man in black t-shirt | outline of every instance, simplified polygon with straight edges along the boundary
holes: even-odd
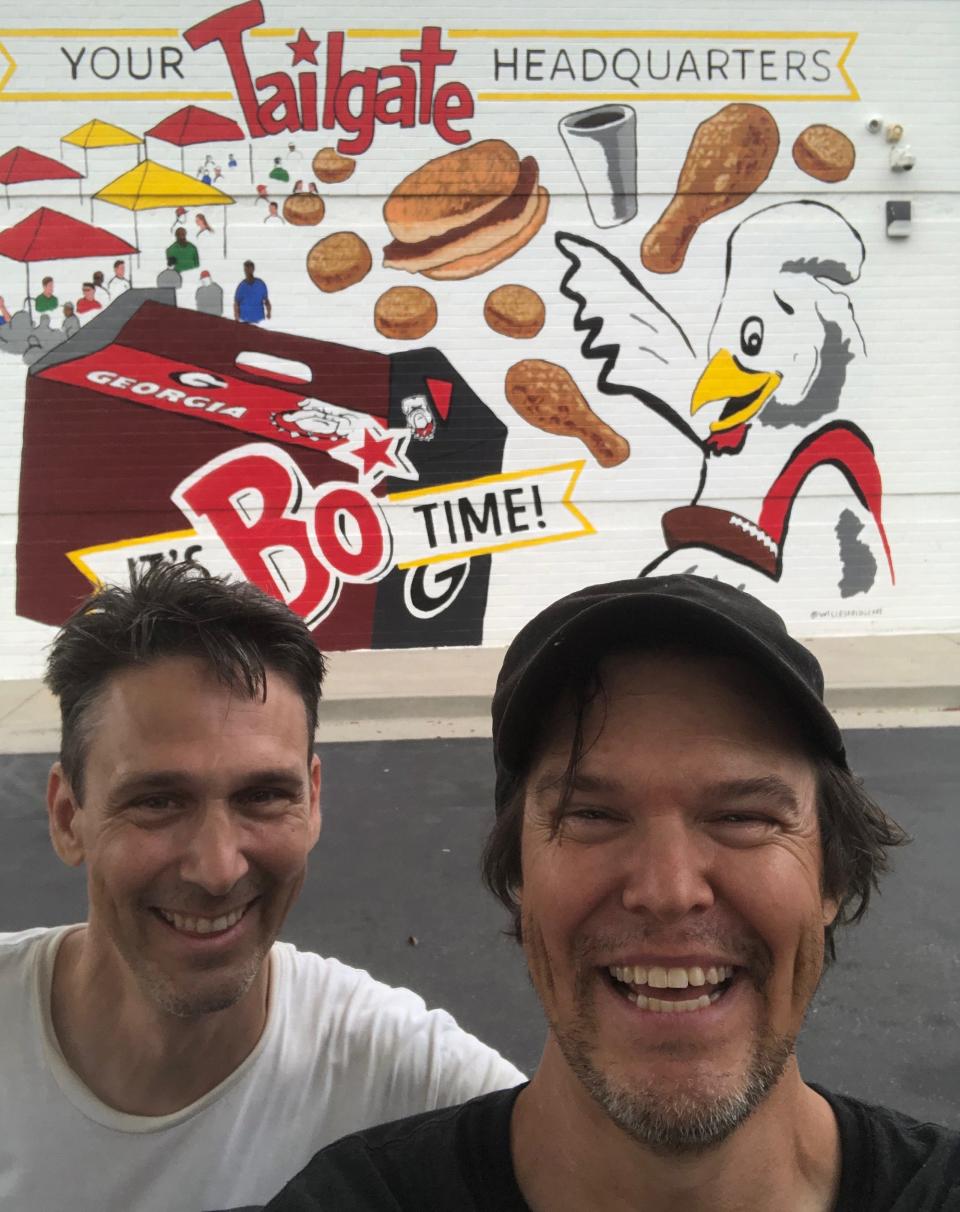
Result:
[[[841,924],[858,919],[901,831],[868,797],[849,771],[840,732],[823,702],[823,675],[813,655],[788,635],[780,618],[759,601],[720,582],[670,575],[589,587],[550,605],[522,630],[506,654],[493,702],[497,818],[483,857],[486,882],[510,909],[549,1028],[542,1060],[529,1085],[350,1136],[321,1152],[268,1207],[269,1211],[464,1212],[707,1212],[960,1212],[960,1134],[808,1085],[801,1078],[793,1046]]]

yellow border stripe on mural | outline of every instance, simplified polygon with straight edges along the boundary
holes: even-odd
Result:
[[[382,38],[387,39],[420,39],[422,32],[421,28],[413,28],[409,29],[350,29],[346,31],[348,37],[362,39]]]
[[[169,101],[173,100],[190,101],[216,100],[223,101],[234,101],[234,93],[230,91],[214,92],[159,91],[145,92],[118,92],[101,91],[97,92],[0,92],[0,102],[37,101],[71,101],[75,100],[92,101]]]
[[[95,587],[104,584],[85,563],[85,557],[97,553],[124,548],[143,543],[165,544],[169,541],[197,537],[196,529],[189,529],[128,538],[92,546],[65,553],[68,559]]]
[[[586,101],[601,102],[658,101],[764,101],[773,102],[818,101],[822,102],[859,100],[859,95],[841,94],[816,94],[724,93],[703,91],[694,93],[642,93],[638,92],[622,93],[573,92],[565,93],[477,93],[477,100],[486,102],[527,101],[535,102],[562,101],[573,102]]]
[[[161,37],[179,38],[180,30],[169,28],[43,28],[26,29],[0,28],[0,37],[57,37],[61,38],[92,37]]]
[[[413,499],[433,496],[440,498],[453,492],[498,483],[520,480],[528,480],[538,476],[568,471],[571,475],[559,503],[567,509],[580,524],[580,528],[549,536],[494,544],[486,547],[464,549],[396,564],[396,568],[401,570],[512,550],[596,534],[596,529],[572,500],[572,495],[584,467],[586,460],[577,460],[543,467],[496,474],[480,478],[391,494],[385,498],[389,503],[404,503]]]
[[[545,29],[449,29],[446,34],[452,38],[501,38],[508,37],[527,38],[534,37],[576,39],[585,38],[638,38],[763,39],[808,39],[813,38],[856,39],[857,33],[848,31],[809,31],[711,30],[666,30],[632,29],[602,30],[580,29],[549,30]]]

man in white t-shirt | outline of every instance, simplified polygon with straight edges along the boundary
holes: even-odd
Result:
[[[110,299],[112,300],[118,297],[126,291],[130,289],[130,282],[126,275],[126,263],[121,259],[117,259],[113,265],[114,273],[107,286]]]
[[[207,577],[193,565],[153,567],[129,589],[108,588],[94,595],[66,623],[52,645],[46,681],[60,701],[63,727],[60,759],[50,770],[48,808],[52,843],[65,864],[86,867],[89,907],[86,924],[0,935],[0,1206],[13,1208],[211,1212],[261,1207],[319,1148],[350,1131],[518,1083],[521,1073],[408,990],[388,988],[359,971],[275,940],[305,877],[306,861],[320,831],[320,762],[311,750],[324,664],[302,619],[254,587]]]

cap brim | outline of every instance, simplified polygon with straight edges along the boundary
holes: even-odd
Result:
[[[542,723],[545,704],[554,703],[569,679],[570,656],[579,661],[623,648],[637,648],[675,641],[742,658],[759,674],[768,678],[800,714],[800,725],[816,746],[845,766],[846,758],[841,731],[823,701],[786,658],[756,632],[703,603],[678,597],[675,593],[648,589],[647,593],[615,596],[584,604],[583,609],[560,625],[534,650],[514,676],[516,683],[502,708],[494,738],[500,789],[501,779],[519,771],[528,759]],[[793,647],[819,673],[813,656],[784,632],[783,642]]]

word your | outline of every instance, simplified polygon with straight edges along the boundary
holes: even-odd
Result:
[[[184,52],[178,47],[166,45],[156,48],[158,56],[154,60],[154,47],[125,47],[125,57],[121,51],[111,46],[102,45],[94,48],[81,47],[72,54],[64,45],[59,48],[69,65],[72,80],[83,79],[88,73],[100,80],[112,80],[119,76],[145,81],[155,75],[164,80],[170,75],[184,80],[184,74],[180,67]]]
[[[379,506],[363,489],[345,482],[328,482],[314,489],[291,457],[278,447],[255,443],[223,453],[193,473],[171,495],[199,533],[214,531],[246,579],[283,601],[312,627],[332,612],[344,583],[371,583],[384,577],[393,561],[393,539]]]
[[[432,126],[444,141],[457,145],[470,141],[470,131],[453,129],[452,121],[472,119],[475,107],[471,91],[462,83],[446,82],[437,87],[437,68],[452,65],[457,53],[442,47],[439,27],[422,28],[420,46],[399,52],[400,64],[343,71],[344,32],[328,32],[322,110],[318,100],[318,72],[302,70],[295,75],[276,70],[253,78],[242,34],[265,22],[261,0],[246,0],[193,26],[182,35],[194,50],[218,42],[224,52],[251,138],[258,138],[283,132],[316,131],[320,120],[324,129],[340,128],[353,137],[340,139],[336,147],[340,153],[361,154],[371,146],[377,125]],[[304,61],[315,65],[319,42],[302,32],[293,54],[294,64]]]
[[[448,500],[430,502],[411,507],[413,512],[421,516],[430,548],[475,544],[477,536],[498,536],[527,532],[536,527],[542,529],[546,527],[539,490],[535,484],[486,492],[480,499],[463,496]]]

